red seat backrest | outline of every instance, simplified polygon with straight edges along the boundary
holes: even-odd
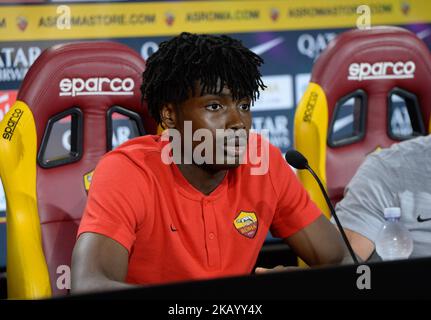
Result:
[[[340,99],[359,89],[365,91],[366,101],[365,134],[361,140],[342,146],[332,146],[327,144],[326,157],[326,163],[327,189],[334,204],[342,198],[344,188],[366,156],[378,147],[387,147],[400,140],[395,139],[388,134],[389,121],[388,112],[388,93],[395,88],[400,88],[416,95],[426,132],[428,132],[431,107],[431,56],[428,48],[416,35],[404,29],[395,27],[377,27],[366,30],[352,30],[339,35],[320,56],[313,68],[311,82],[318,84],[323,90],[326,96],[328,109],[328,124],[329,130],[336,106]]]
[[[37,167],[37,202],[42,232],[43,247],[49,271],[53,296],[67,292],[56,287],[57,267],[64,265],[70,266],[71,254],[75,241],[76,232],[85,206],[87,196],[84,184],[84,176],[95,168],[98,161],[107,151],[110,141],[109,127],[107,119],[108,110],[115,105],[138,115],[142,122],[146,133],[156,134],[156,123],[150,118],[146,105],[141,104],[140,84],[145,65],[144,60],[133,50],[121,44],[108,42],[90,42],[86,43],[73,43],[55,46],[43,52],[30,69],[23,82],[17,99],[25,102],[32,111],[36,127],[38,156]],[[80,149],[74,156],[76,161],[47,168],[42,161],[41,147],[47,142],[42,139],[52,118],[72,108],[79,108],[82,119],[82,134],[71,138],[79,140]]]

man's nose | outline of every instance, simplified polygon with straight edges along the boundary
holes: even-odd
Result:
[[[242,115],[240,111],[236,106],[233,106],[229,108],[228,119],[227,118],[226,128],[229,129],[237,130],[242,129],[246,129],[246,126]]]

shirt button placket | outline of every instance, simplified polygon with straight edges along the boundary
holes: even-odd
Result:
[[[219,245],[217,240],[216,227],[216,223],[214,215],[214,211],[212,207],[212,203],[209,200],[205,199],[202,202],[203,213],[205,229],[206,237],[206,246],[207,250],[208,262],[209,267],[213,268],[219,265],[220,259],[219,254]]]

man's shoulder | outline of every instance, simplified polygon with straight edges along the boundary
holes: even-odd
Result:
[[[116,159],[118,160],[126,158],[135,165],[141,168],[151,167],[160,162],[161,162],[161,158],[160,154],[164,145],[163,141],[161,141],[160,136],[156,135],[147,135],[134,138],[125,142],[115,149],[107,153],[103,158],[106,159]]]
[[[153,152],[160,152],[163,146],[160,135],[146,135],[144,136],[140,136],[129,140],[125,142],[111,152],[119,152],[127,154],[138,152],[150,153]]]
[[[431,150],[431,135],[414,138],[397,143],[392,144],[389,148],[382,149],[381,151],[373,153],[370,158],[379,161],[379,160],[384,161],[387,165],[392,166],[397,166],[406,162],[415,162],[421,159],[427,155]]]

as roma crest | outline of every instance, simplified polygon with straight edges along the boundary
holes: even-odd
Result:
[[[237,217],[235,218],[234,223],[235,228],[237,229],[239,233],[248,238],[253,238],[255,235],[257,231],[258,227],[258,221],[255,213],[251,212],[241,211]]]

